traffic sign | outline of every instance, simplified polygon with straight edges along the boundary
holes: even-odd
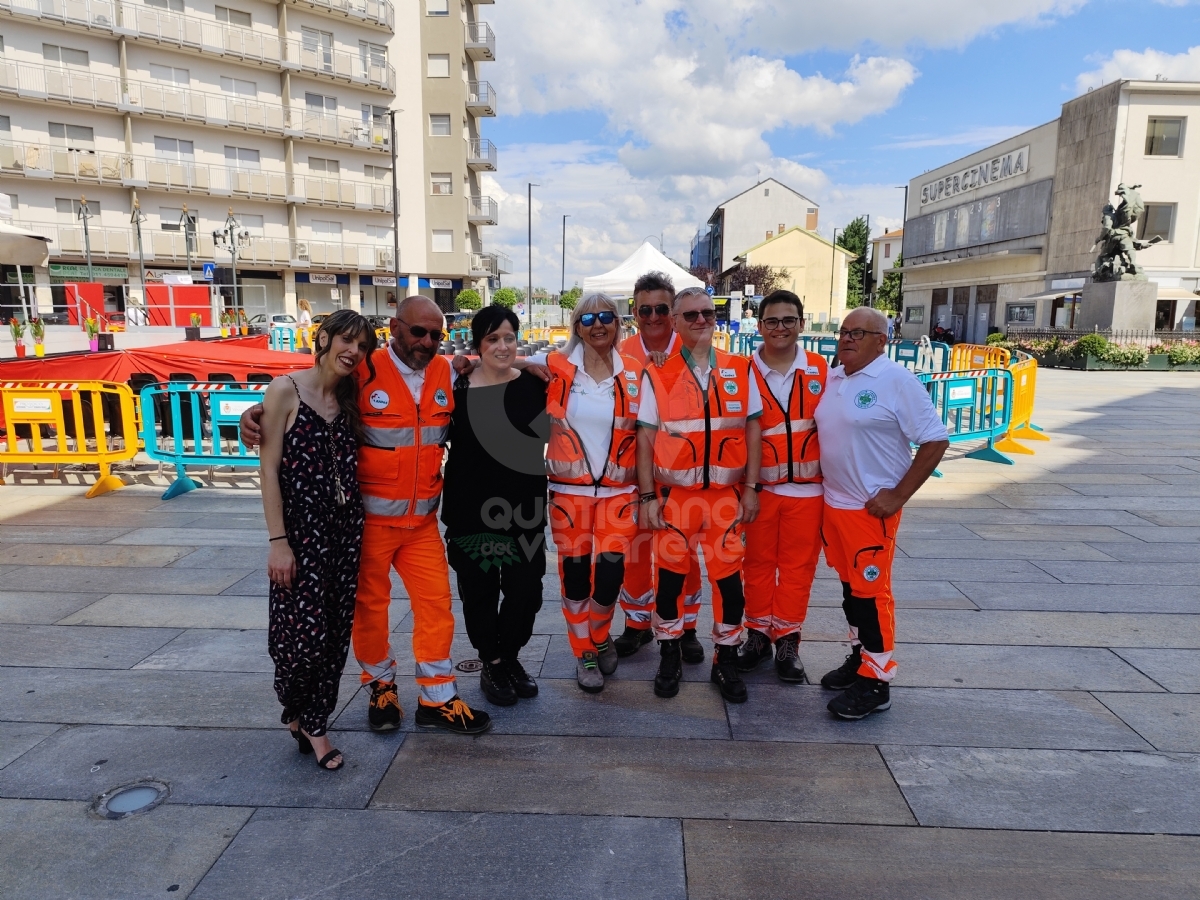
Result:
[[[709,284],[706,288],[707,295],[711,297],[715,295],[715,287]]]
[[[202,266],[202,278],[207,281],[212,281],[215,277],[215,263],[209,262],[205,262]]]

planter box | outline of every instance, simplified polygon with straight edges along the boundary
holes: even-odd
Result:
[[[1089,371],[1142,371],[1149,370],[1150,366],[1147,363],[1139,366],[1129,366],[1110,363],[1099,359],[1090,354],[1087,357],[1085,368]]]
[[[1146,369],[1154,371],[1166,371],[1170,368],[1167,354],[1149,354]]]
[[[1171,371],[1200,371],[1200,364],[1189,363],[1187,364],[1182,364],[1169,367]]]
[[[190,341],[197,341],[201,340],[201,328],[198,326],[185,326],[185,340]]]

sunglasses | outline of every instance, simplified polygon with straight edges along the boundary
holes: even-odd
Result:
[[[703,316],[705,322],[710,323],[715,322],[716,313],[715,309],[710,308],[708,309],[687,311],[680,314],[685,321],[689,323],[694,323],[699,316]]]
[[[640,317],[644,318],[648,318],[653,314],[663,317],[667,316],[670,312],[670,307],[665,304],[659,304],[655,306],[645,305],[639,306],[637,311]]]
[[[598,319],[602,325],[610,325],[615,321],[616,315],[611,311],[602,311],[597,313],[585,313],[580,315],[579,323],[585,327],[592,327]]]
[[[429,336],[434,343],[439,343],[444,339],[445,332],[441,330],[432,331],[421,326],[417,325],[412,325],[397,316],[397,321],[400,321],[408,330],[413,337],[419,340]]]
[[[772,331],[782,327],[788,329],[795,328],[799,321],[799,317],[794,316],[777,317],[766,318],[761,320],[762,325],[768,330]]]

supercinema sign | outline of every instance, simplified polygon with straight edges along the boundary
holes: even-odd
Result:
[[[932,203],[1000,181],[1028,173],[1030,147],[1027,145],[922,186],[921,191],[921,205]]]

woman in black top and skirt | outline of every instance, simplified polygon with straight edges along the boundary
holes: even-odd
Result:
[[[453,414],[443,490],[442,521],[446,526],[447,560],[456,573],[468,637],[482,659],[481,687],[489,702],[508,706],[537,694],[537,685],[518,660],[518,653],[531,636],[536,615],[541,606],[546,559],[547,483],[544,454],[549,425],[545,410],[547,385],[534,375],[515,369],[519,320],[507,307],[487,306],[474,315],[472,343],[480,363],[455,382]]]

